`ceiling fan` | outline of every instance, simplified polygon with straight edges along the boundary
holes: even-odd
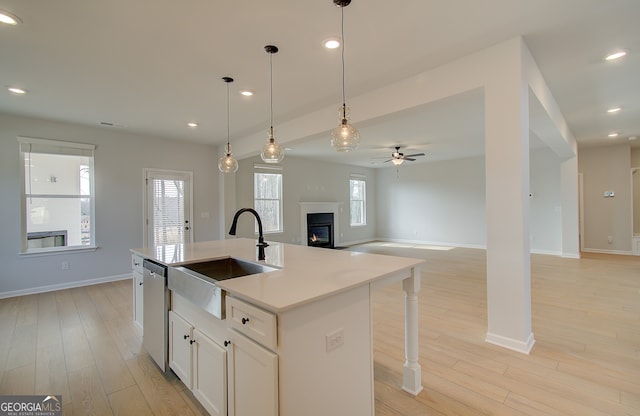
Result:
[[[404,155],[404,154],[400,152],[400,146],[395,147],[396,151],[393,152],[390,159],[384,161],[384,163],[388,162],[392,162],[394,165],[398,166],[402,164],[405,160],[410,161],[416,161],[415,157],[421,156],[425,156],[425,153],[417,153],[408,155]]]

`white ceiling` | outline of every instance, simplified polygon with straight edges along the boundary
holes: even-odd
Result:
[[[95,126],[103,122],[115,124],[108,128],[166,138],[214,144],[226,143],[226,86],[220,77],[232,76],[231,125],[232,139],[266,131],[269,125],[269,57],[263,45],[276,44],[281,51],[273,56],[275,125],[319,109],[341,102],[340,52],[323,49],[321,40],[340,35],[340,12],[330,0],[211,1],[123,0],[97,1],[75,0],[42,1],[0,0],[0,8],[19,16],[23,23],[15,27],[0,25],[0,86],[14,85],[30,90],[24,97],[0,91],[0,111]],[[629,136],[640,136],[640,2],[636,0],[407,0],[403,1],[355,0],[345,10],[347,99],[416,74],[522,34],[580,146],[628,142]],[[358,124],[363,143],[359,151],[338,155],[329,148],[328,131],[337,125],[337,118],[328,125],[326,137],[313,137],[289,144],[291,154],[377,167],[394,145],[408,146],[403,153],[426,152],[428,161],[483,154],[483,93],[474,91],[421,107]],[[628,56],[617,62],[603,62],[603,56],[619,47],[628,50]],[[257,93],[252,99],[238,95],[240,88],[250,88]],[[607,107],[622,106],[619,114],[606,114]],[[201,124],[196,130],[185,126],[190,120]],[[611,131],[621,132],[617,139],[606,138]]]

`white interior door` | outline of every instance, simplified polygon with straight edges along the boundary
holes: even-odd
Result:
[[[145,247],[186,243],[193,242],[192,217],[192,172],[165,171],[145,169]]]

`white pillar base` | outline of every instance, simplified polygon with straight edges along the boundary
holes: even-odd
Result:
[[[407,392],[415,396],[419,394],[423,389],[421,382],[421,368],[419,365],[415,366],[407,362],[405,362],[403,370],[403,382],[402,389]]]
[[[487,333],[485,341],[489,343],[525,354],[529,354],[535,342],[534,337],[532,332],[530,334],[526,341],[522,341],[498,335],[497,334]]]

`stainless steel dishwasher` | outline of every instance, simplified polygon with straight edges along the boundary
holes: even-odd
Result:
[[[168,368],[168,320],[169,292],[167,286],[167,267],[163,265],[144,258],[143,263],[143,346],[160,368],[165,372]]]

